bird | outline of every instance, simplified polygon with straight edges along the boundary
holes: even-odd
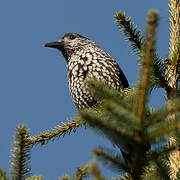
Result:
[[[86,80],[89,79],[94,79],[107,82],[107,84],[114,88],[118,90],[128,88],[129,84],[127,79],[125,75],[116,61],[98,45],[93,41],[86,37],[77,33],[65,33],[59,40],[52,42],[46,43],[44,46],[46,47],[55,48],[59,50],[65,58],[67,66],[68,83],[70,92],[75,105],[78,110],[80,110],[96,106],[98,103],[95,97],[88,90]],[[120,143],[120,148],[122,153],[125,158],[128,159],[128,155],[132,148],[127,142],[122,142],[124,143]]]
[[[101,49],[99,45],[98,45],[93,41],[88,38],[76,33],[66,33],[57,41],[44,44],[45,47],[55,48],[62,52],[67,64],[68,83],[70,92],[75,105],[77,109],[82,109],[95,106],[97,102],[95,98],[89,91],[85,82],[88,79],[94,79],[107,82],[109,85],[118,90],[130,87],[129,86],[127,79],[123,72],[116,61],[107,53]]]

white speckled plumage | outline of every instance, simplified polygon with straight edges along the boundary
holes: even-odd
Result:
[[[128,87],[128,83],[126,78],[119,66],[116,62],[110,55],[105,52],[93,41],[87,38],[75,33],[68,33],[58,40],[56,48],[60,50],[64,56],[66,60],[67,64],[68,82],[71,95],[75,104],[78,109],[80,109],[93,106],[97,104],[96,100],[87,89],[85,82],[86,79],[94,79],[106,81],[110,85],[118,90],[122,88]],[[48,46],[51,47],[53,46]]]
[[[128,82],[124,74],[117,63],[110,55],[105,52],[93,41],[81,35],[74,33],[68,33],[63,36],[56,42],[47,43],[45,46],[59,49],[62,53],[66,60],[67,64],[67,69],[69,89],[72,97],[77,109],[81,109],[94,106],[98,104],[95,98],[88,90],[87,86],[85,82],[86,79],[96,79],[104,81],[111,86],[118,90],[124,88],[128,88]],[[121,148],[123,155],[126,159],[126,155],[131,152],[132,147],[130,146],[128,142],[123,141],[120,137],[118,142],[114,142]]]

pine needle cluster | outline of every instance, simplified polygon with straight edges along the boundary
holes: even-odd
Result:
[[[140,66],[139,77],[136,88],[127,89],[121,92],[117,92],[109,87],[105,87],[103,83],[99,82],[89,81],[89,85],[100,99],[103,99],[102,106],[98,109],[90,109],[80,112],[81,117],[86,121],[89,126],[99,133],[103,134],[112,142],[118,146],[118,144],[122,145],[123,141],[131,143],[133,145],[132,160],[129,164],[127,159],[124,160],[119,152],[114,152],[114,150],[101,147],[94,149],[93,152],[97,159],[101,161],[106,165],[114,170],[121,171],[128,173],[121,177],[123,179],[170,179],[177,178],[180,166],[177,166],[178,153],[179,145],[178,141],[180,124],[179,117],[179,98],[171,98],[171,104],[168,104],[154,111],[148,104],[153,87],[159,87],[164,88],[167,94],[171,91],[172,88],[169,83],[169,79],[167,79],[167,74],[168,68],[156,52],[156,35],[159,18],[157,10],[151,10],[148,15],[146,32],[144,36],[140,35],[140,32],[134,24],[129,17],[125,18],[125,13],[120,12],[115,15],[116,22],[130,43],[133,51],[139,51],[139,64]],[[162,146],[158,148],[153,148],[160,144],[163,144],[173,137],[176,139],[175,143],[170,143],[171,145]]]
[[[11,168],[10,170],[11,174],[11,179],[14,180],[23,180],[30,176],[30,147],[28,147],[28,140],[27,142],[28,134],[28,130],[23,125],[19,125],[18,127],[17,125],[16,131],[14,137],[13,148],[11,151],[11,164],[10,162]]]

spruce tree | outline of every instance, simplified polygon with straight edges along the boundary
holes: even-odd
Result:
[[[139,30],[130,17],[126,16],[125,12],[118,12],[115,16],[115,22],[129,44],[133,55],[138,56],[139,70],[139,77],[137,82],[134,86],[124,90],[118,91],[101,82],[92,79],[87,81],[89,89],[101,102],[100,106],[94,108],[82,110],[72,119],[36,136],[30,135],[30,131],[23,125],[17,126],[14,138],[13,147],[11,153],[11,171],[9,179],[16,180],[43,180],[43,176],[31,176],[30,169],[30,160],[31,150],[36,144],[45,145],[50,141],[75,131],[81,126],[86,126],[105,136],[109,140],[118,144],[122,138],[133,145],[133,150],[132,157],[129,161],[123,158],[119,151],[100,146],[92,150],[92,154],[100,161],[116,172],[115,175],[120,177],[112,179],[125,180],[132,180],[167,179],[171,180],[180,179],[180,154],[179,147],[180,127],[179,112],[180,108],[179,87],[179,79],[180,35],[180,4],[179,0],[169,0],[169,8],[170,16],[169,20],[170,26],[170,34],[169,53],[168,57],[163,58],[158,55],[156,44],[158,24],[159,24],[159,12],[156,10],[149,10],[146,21],[147,23],[146,29],[144,34]],[[103,180],[108,179],[101,173],[100,169],[95,162],[90,162],[79,167],[72,177],[66,174],[59,179],[66,180],[80,180],[89,177],[98,180]],[[156,91],[157,88],[163,88],[166,93],[166,105],[157,109],[153,109],[149,104],[150,96],[152,91]],[[4,180],[8,180],[8,175],[0,167],[0,179]],[[162,145],[155,149],[154,145]]]

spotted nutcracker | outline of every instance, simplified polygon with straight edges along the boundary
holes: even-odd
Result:
[[[67,33],[58,40],[58,41],[45,44],[45,47],[55,48],[61,51],[63,55],[66,60],[67,65],[68,81],[70,92],[72,96],[74,103],[78,110],[96,105],[97,101],[89,91],[85,82],[86,79],[95,79],[105,81],[111,86],[118,90],[129,87],[128,82],[123,72],[117,63],[110,55],[105,52],[93,41],[79,34],[73,33]],[[131,154],[132,149],[130,143],[123,141],[121,137],[120,142],[116,143],[120,148],[125,159],[129,159],[127,154]]]
[[[119,66],[116,62],[110,55],[105,52],[93,41],[79,34],[73,33],[68,33],[63,36],[58,41],[45,44],[45,48],[46,47],[56,48],[61,51],[67,63],[67,68],[69,88],[74,102],[77,108],[80,109],[94,106],[96,104],[96,100],[88,90],[86,86],[85,79],[93,79],[105,81],[111,86],[117,89],[117,90],[129,87],[128,82],[124,74]]]

